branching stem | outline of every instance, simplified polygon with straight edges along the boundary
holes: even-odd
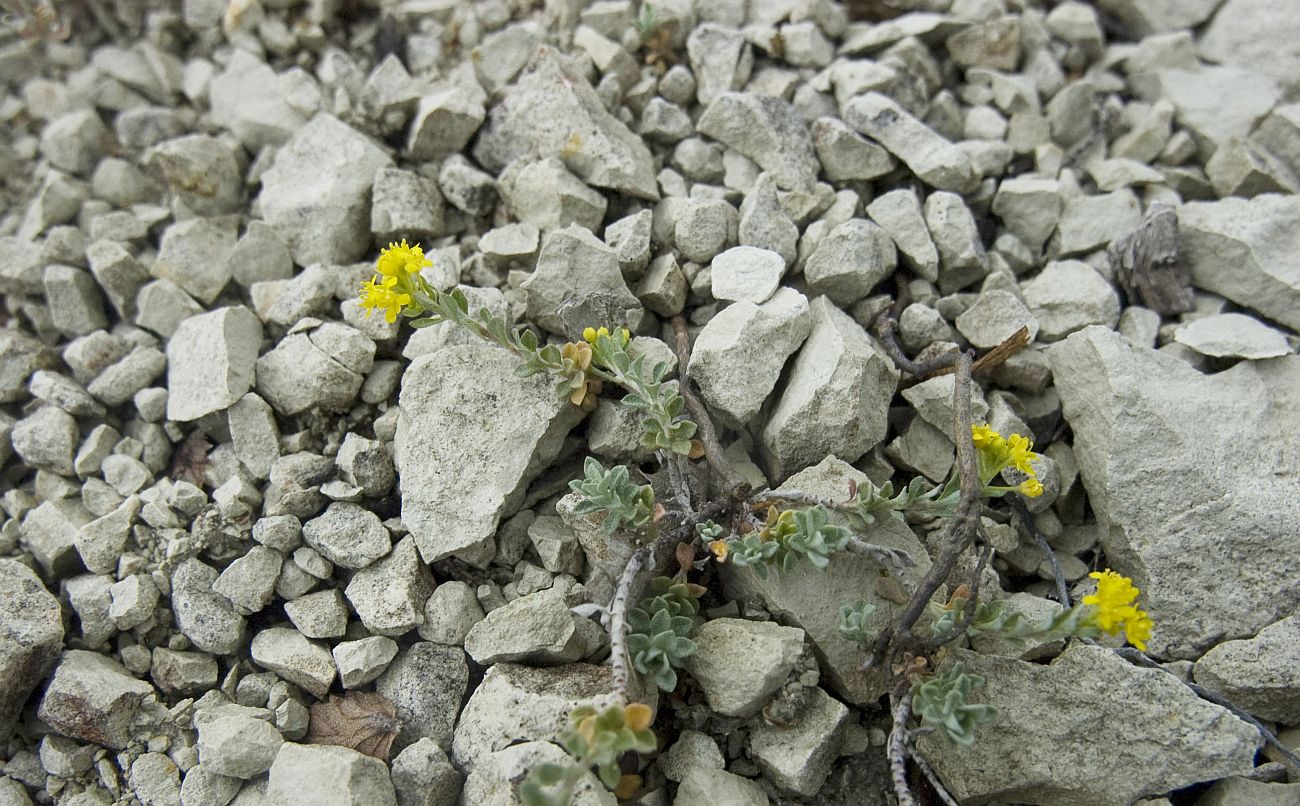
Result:
[[[895,643],[911,647],[919,642],[910,630],[926,609],[932,596],[947,580],[961,555],[974,539],[978,524],[981,486],[971,428],[971,356],[962,352],[957,358],[954,398],[954,435],[960,479],[960,495],[956,509],[945,530],[935,559],[893,627],[884,629],[874,644],[866,665],[869,669],[879,665]]]

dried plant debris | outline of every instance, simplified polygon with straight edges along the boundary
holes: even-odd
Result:
[[[327,701],[313,704],[310,709],[310,723],[305,739],[306,743],[335,745],[349,748],[387,763],[390,759],[391,747],[401,728],[394,704],[379,693],[354,691],[341,696],[332,694]]]

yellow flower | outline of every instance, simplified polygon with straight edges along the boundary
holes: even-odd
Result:
[[[1089,576],[1098,581],[1098,592],[1084,597],[1083,604],[1096,608],[1091,618],[1098,628],[1109,634],[1118,634],[1122,628],[1125,632],[1127,641],[1140,650],[1145,650],[1145,642],[1150,636],[1154,628],[1154,623],[1147,613],[1136,606],[1135,602],[1140,592],[1128,578],[1108,569],[1101,572],[1092,572]]]
[[[977,451],[981,482],[987,484],[1005,469],[1013,468],[1027,476],[1032,480],[1036,479],[1036,472],[1031,462],[1039,457],[1031,450],[1032,444],[1028,438],[1015,433],[1005,438],[987,425],[972,425],[972,441]],[[1021,492],[1032,497],[1040,495],[1042,491],[1041,485],[1021,486]]]
[[[374,310],[384,310],[386,322],[394,323],[403,307],[411,303],[411,296],[397,288],[398,278],[394,276],[386,276],[381,280],[377,273],[371,280],[362,283],[360,303],[366,310],[367,319]]]
[[[1035,478],[1031,477],[1020,484],[1018,488],[1020,493],[1028,497],[1039,497],[1043,492],[1043,485]]]
[[[1154,627],[1154,621],[1143,611],[1134,607],[1134,617],[1125,623],[1126,640],[1136,648],[1142,651],[1146,650],[1146,640],[1150,638]]]
[[[423,267],[432,265],[431,261],[426,258],[420,245],[409,246],[404,238],[400,244],[390,243],[388,247],[382,250],[376,265],[377,272],[385,277],[400,278],[419,273]]]
[[[594,347],[596,344],[599,336],[611,336],[618,342],[620,346],[626,347],[630,340],[630,332],[624,328],[616,328],[612,334],[609,328],[603,326],[599,328],[588,327],[584,329],[582,336],[586,342]]]
[[[977,450],[982,450],[1000,447],[1003,441],[1000,434],[987,425],[972,425],[972,438],[974,445]]]
[[[719,562],[725,562],[729,554],[729,546],[726,540],[717,540],[709,542],[708,546],[709,550]]]
[[[1006,441],[1007,449],[1009,454],[1007,461],[1009,465],[1032,477],[1037,475],[1031,463],[1032,460],[1037,459],[1038,455],[1031,450],[1032,444],[1029,439],[1018,434],[1012,434]]]
[[[652,721],[653,713],[649,706],[641,703],[632,703],[624,706],[624,717],[625,725],[630,729],[634,731],[639,731],[647,729],[650,725]]]

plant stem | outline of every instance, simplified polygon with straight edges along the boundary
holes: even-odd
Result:
[[[893,697],[892,718],[892,727],[888,740],[887,749],[892,781],[899,806],[916,806],[916,801],[907,779],[907,722],[910,717],[912,700],[910,692],[906,692],[899,696]]]
[[[611,674],[615,691],[624,703],[628,702],[628,688],[629,674],[627,662],[626,639],[626,612],[633,583],[652,552],[652,546],[644,546],[633,553],[621,575],[611,604],[609,629],[611,649]]]

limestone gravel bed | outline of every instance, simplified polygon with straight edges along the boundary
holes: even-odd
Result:
[[[1300,49],[1300,4],[1262,0],[477,0],[101,0],[16,3],[52,12],[0,28],[0,759],[0,803],[72,806],[507,806],[528,769],[565,758],[553,739],[573,707],[612,703],[608,637],[589,606],[609,604],[608,562],[562,497],[587,456],[651,469],[635,411],[605,392],[590,412],[567,401],[546,377],[518,378],[512,356],[444,323],[420,331],[367,314],[356,298],[380,248],[403,239],[427,252],[426,281],[558,344],[600,323],[630,328],[632,352],[690,375],[720,432],[727,459],[756,488],[784,485],[834,498],[855,483],[946,479],[954,467],[952,376],[907,379],[869,328],[887,310],[910,357],[995,348],[1023,328],[1030,344],[976,382],[976,421],[1034,437],[1044,495],[1028,502],[1075,598],[1090,592],[1089,571],[1110,567],[1134,579],[1156,627],[1147,651],[1165,670],[1138,668],[1101,645],[975,641],[950,653],[987,681],[976,697],[999,711],[968,749],[925,735],[916,750],[960,804],[1267,806],[1300,802],[1300,777],[1250,724],[1182,683],[1225,697],[1300,750]],[[738,565],[709,566],[698,646],[671,693],[635,689],[655,709],[659,751],[639,759],[637,805],[893,804],[884,744],[890,724],[884,678],[837,629],[839,606],[859,600],[894,608],[873,559],[848,553],[829,566],[762,578]],[[1031,617],[1056,611],[1054,574],[1039,547],[1004,523],[984,521],[994,553],[981,592]],[[914,586],[929,566],[930,525],[883,521],[869,538],[918,559],[896,582]],[[587,776],[574,802],[613,805],[616,797]],[[690,363],[679,367],[670,319],[687,319]],[[319,709],[346,694],[355,713]]]

